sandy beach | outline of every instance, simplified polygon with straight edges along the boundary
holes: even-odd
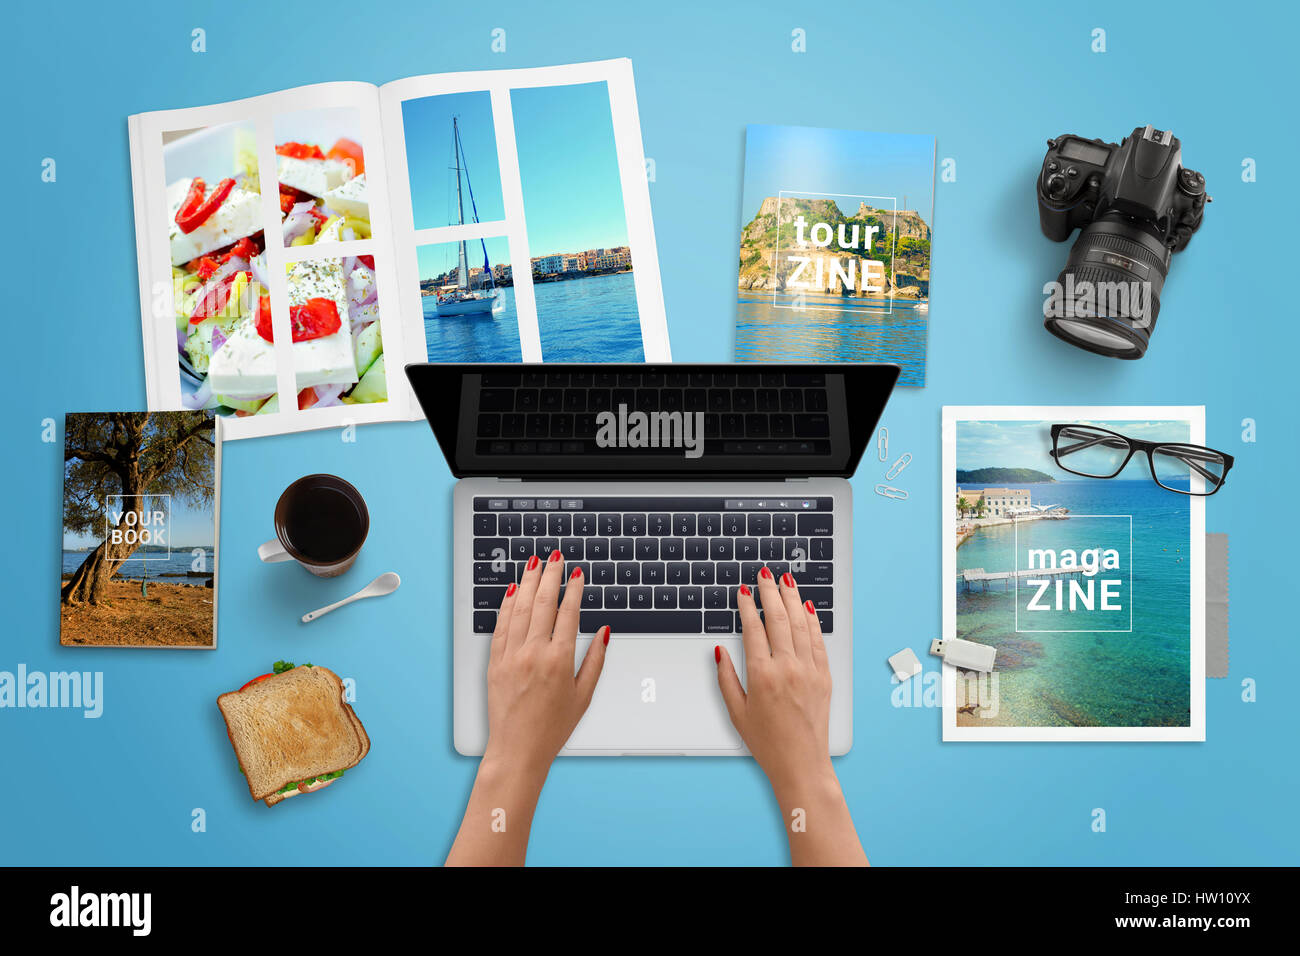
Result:
[[[167,584],[152,580],[148,583],[148,597],[141,596],[140,580],[114,580],[109,582],[107,600],[99,605],[61,606],[60,644],[71,646],[211,647],[213,643],[214,616],[213,589],[179,584]]]

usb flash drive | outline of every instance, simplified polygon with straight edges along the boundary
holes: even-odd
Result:
[[[964,670],[980,672],[992,672],[996,651],[995,647],[959,639],[951,640],[933,640],[930,647],[930,654],[940,656],[945,662]]]

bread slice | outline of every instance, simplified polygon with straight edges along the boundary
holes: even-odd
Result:
[[[329,780],[315,783],[290,791],[273,793],[265,798],[265,802],[268,807],[273,806],[286,799],[300,794],[314,792],[330,785],[340,778],[334,778]],[[354,766],[368,753],[370,746],[370,740],[362,725],[349,704],[344,705],[362,742],[362,749]]]
[[[341,678],[327,668],[302,666],[256,683],[246,689],[221,695],[217,701],[227,724],[228,733],[254,800],[270,797],[290,782],[300,781],[355,766],[370,746],[354,713],[344,702]]]

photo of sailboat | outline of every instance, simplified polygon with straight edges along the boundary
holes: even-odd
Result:
[[[458,244],[457,279],[455,285],[439,290],[436,298],[438,317],[490,315],[499,302],[485,241],[479,238],[483,254],[483,276],[485,288],[477,290],[471,288],[467,256],[467,243],[463,239]],[[460,135],[458,118],[453,116],[453,155],[456,178],[456,193],[458,225],[466,225],[461,182],[463,170],[465,184],[471,203],[472,223],[478,223],[479,219],[463,145]]]

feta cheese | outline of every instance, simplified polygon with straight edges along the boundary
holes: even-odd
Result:
[[[275,393],[277,388],[274,345],[261,337],[256,331],[254,319],[250,316],[234,330],[223,345],[211,357],[208,370],[210,383],[215,394],[237,398],[251,398]]]
[[[351,167],[343,161],[324,159],[301,159],[277,155],[277,176],[280,183],[319,198],[324,197],[326,193],[347,181],[351,178]]]
[[[188,234],[181,231],[175,220],[176,214],[189,191],[193,179],[182,179],[168,186],[167,191],[170,253],[172,266],[181,265],[197,257],[230,245],[239,239],[262,231],[261,198],[259,194],[236,185],[221,206],[203,223]]]
[[[340,383],[352,384],[358,381],[343,268],[340,259],[325,259],[294,263],[289,268],[288,288],[290,305],[299,305],[312,298],[326,298],[335,302],[342,325],[337,333],[293,344],[296,386],[299,390],[319,384]]]
[[[332,189],[323,197],[330,208],[345,215],[368,221],[370,220],[366,184],[366,175],[362,174]]]

